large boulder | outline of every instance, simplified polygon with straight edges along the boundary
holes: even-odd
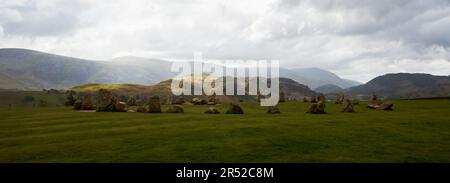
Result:
[[[159,113],[163,112],[161,110],[161,105],[159,96],[154,96],[150,98],[148,111],[146,112],[151,113]]]
[[[380,107],[379,106],[384,102],[380,100],[371,100],[369,101],[368,102],[367,107],[372,109],[376,109]]]
[[[73,109],[76,110],[81,110],[82,102],[81,100],[77,100],[74,102]]]
[[[317,102],[321,102],[325,103],[326,102],[326,98],[325,95],[321,94],[320,93],[317,97]]]
[[[339,104],[343,104],[344,102],[345,97],[344,93],[340,92],[336,94],[336,102],[334,103]]]
[[[105,89],[101,89],[99,90],[98,91],[99,101],[97,109],[97,111],[102,112],[108,112],[106,111],[113,112],[114,110],[114,106],[116,102],[116,101],[111,91]]]
[[[244,112],[240,105],[238,103],[232,102],[231,101],[229,109],[227,110],[226,114],[244,114]]]
[[[183,105],[181,104],[185,103],[185,101],[184,97],[180,96],[176,96],[172,99],[171,104]]]
[[[191,104],[198,105],[202,105],[202,99],[195,97],[193,98],[192,98],[191,102],[193,103]]]
[[[137,106],[137,102],[135,98],[131,96],[131,98],[130,96],[126,103],[128,106]]]
[[[384,102],[376,109],[381,110],[392,110],[393,104],[392,102]]]
[[[371,109],[382,110],[392,110],[393,104],[392,102],[388,102],[380,100],[378,98],[374,93],[370,101],[368,101],[367,107]]]
[[[352,102],[348,99],[344,100],[342,107],[342,112],[355,112],[354,109]]]
[[[218,114],[221,112],[219,111],[214,107],[210,107],[203,113],[210,114]]]
[[[309,109],[308,109],[307,113],[316,114],[324,114],[325,112],[325,103],[321,101],[319,101],[319,102],[311,104]]]
[[[165,112],[170,113],[184,113],[184,111],[181,105],[172,105],[174,106],[170,106],[170,108]]]
[[[128,111],[128,107],[127,103],[118,101],[118,102],[115,103],[114,107],[114,111],[117,112],[126,112]]]
[[[201,105],[205,105],[209,103],[208,102],[206,99],[201,99]]]
[[[83,98],[81,106],[82,111],[83,110],[94,110],[95,108],[95,106],[92,100],[92,94],[88,93],[84,95]]]
[[[214,95],[210,96],[208,96],[207,105],[216,105],[217,103],[216,96]]]
[[[147,109],[145,107],[141,106],[137,108],[137,112],[144,113],[148,112],[147,111]]]
[[[280,112],[279,108],[276,106],[269,106],[267,113],[272,114],[279,114]]]

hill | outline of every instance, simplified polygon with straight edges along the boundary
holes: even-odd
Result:
[[[306,85],[313,89],[315,89],[321,86],[328,84],[339,86],[341,88],[347,88],[361,84],[360,82],[340,78],[339,76],[331,72],[322,69],[316,68],[310,68],[290,69],[286,69],[282,68],[280,71],[280,76],[283,77],[290,78],[298,82]]]
[[[339,92],[343,90],[344,89],[340,87],[332,84],[325,84],[327,85],[323,85],[315,89],[314,91],[321,93],[327,94],[328,93],[335,93]]]
[[[128,58],[120,58],[110,61],[95,61],[55,55],[31,50],[21,49],[0,49],[0,88],[7,89],[34,90],[40,90],[44,88],[54,88],[61,89],[89,83],[122,83],[145,84],[155,84],[172,76],[171,72],[157,72],[160,70],[169,70],[170,62],[159,60]]]
[[[157,95],[161,97],[163,101],[165,101],[172,97],[171,86],[172,81],[173,80],[169,79],[154,85],[149,85],[123,84],[88,84],[74,87],[69,89],[78,92],[92,92],[102,88],[112,90],[115,94],[119,95],[130,96],[141,95],[146,96]],[[279,78],[280,84],[280,92],[284,92],[287,98],[299,100],[306,96],[313,96],[317,93],[313,91],[308,87],[293,80],[288,78]],[[257,96],[251,96],[247,95],[245,96],[239,96],[239,98],[244,99],[253,99]],[[236,83],[236,87],[238,85],[244,86],[248,85],[248,80],[246,80],[245,83]],[[227,101],[230,99],[226,99],[220,96],[217,97],[224,99],[223,100]],[[189,98],[193,96],[186,96]]]
[[[365,84],[355,87],[350,88],[346,90],[347,94],[355,96],[357,95],[362,96],[370,96],[374,92],[378,94],[379,96],[383,96],[396,99],[401,98],[405,99],[410,98],[425,98],[442,97],[446,97],[450,96],[450,76],[437,76],[428,74],[414,73],[398,73],[396,74],[388,74],[381,76],[377,77]]]

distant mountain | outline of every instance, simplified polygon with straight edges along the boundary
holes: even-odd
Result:
[[[348,87],[344,87],[342,88],[347,88],[357,86],[363,84],[363,83],[356,81],[348,79],[343,79],[347,86]]]
[[[158,72],[161,70],[168,70],[170,63],[162,60],[157,60],[130,58],[121,58],[107,62],[103,61],[95,61],[55,55],[31,50],[21,49],[0,49],[0,88],[6,89],[39,90],[45,88],[67,88],[78,85],[90,83],[124,83],[147,84],[155,84],[172,76],[170,72]]]
[[[138,57],[121,57],[105,61],[96,61],[56,55],[32,50],[8,48],[9,49],[0,49],[0,89],[7,89],[34,90],[40,90],[46,88],[62,89],[84,84],[95,83],[113,84],[123,83],[147,85],[151,85],[173,77],[176,73],[170,72],[171,62],[163,60],[142,58]],[[280,77],[293,79],[293,80],[306,85],[310,88],[315,88],[327,84],[333,84],[345,88],[359,84],[353,81],[349,81],[341,78],[335,74],[324,70],[315,68],[293,69],[280,68]]]
[[[450,97],[450,76],[436,76],[428,74],[422,74],[416,73],[412,74],[408,73],[399,73],[397,74],[388,74],[381,76],[377,77],[365,84],[347,89],[346,92],[348,95],[357,96],[370,96],[374,92],[378,95],[394,99],[403,98],[417,98],[440,97]]]
[[[335,93],[339,92],[343,90],[344,89],[340,87],[332,84],[328,84],[321,86],[315,89],[314,91],[325,94],[334,93]]]
[[[280,91],[285,93],[289,97],[296,99],[301,99],[306,96],[313,96],[317,94],[315,91],[313,91],[307,86],[303,84],[301,84],[291,79],[287,78],[279,78],[280,87]]]
[[[354,86],[360,85],[361,83],[354,81],[340,78],[340,77],[333,73],[322,69],[316,68],[312,68],[290,69],[286,69],[282,68],[280,71],[280,77],[290,78],[298,82],[306,85],[313,89],[328,84],[336,85],[342,88],[348,88]]]

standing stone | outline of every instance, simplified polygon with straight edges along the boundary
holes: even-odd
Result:
[[[344,99],[342,110],[342,112],[355,112],[354,109],[352,102],[348,99],[346,99],[345,101]]]
[[[315,96],[311,97],[311,98],[310,102],[313,103],[317,103],[317,98],[318,97]]]
[[[192,98],[191,102],[195,105],[202,105],[202,100],[196,97],[195,97],[193,98]]]
[[[232,102],[231,101],[229,109],[227,110],[226,114],[244,114],[244,112],[240,105],[238,103]]]
[[[130,106],[137,106],[137,104],[136,99],[132,96],[128,98],[130,99],[127,100],[127,105]]]
[[[114,106],[114,111],[117,112],[127,112],[128,110],[128,108],[127,103],[123,102],[117,101]]]
[[[352,102],[353,105],[359,105],[359,101],[360,103],[359,99],[353,99]]]
[[[339,104],[343,104],[345,96],[342,92],[339,92],[336,96],[336,102],[334,103]]]
[[[111,91],[104,89],[100,89],[98,92],[99,98],[99,102],[98,106],[97,111],[102,112],[106,111],[113,112],[114,110],[115,100]]]
[[[303,97],[303,102],[305,103],[309,102],[309,99],[307,97]]]
[[[174,105],[172,106],[165,112],[170,113],[184,113],[184,111],[181,105]]]
[[[282,103],[286,101],[285,94],[284,92],[280,92],[279,95],[279,102]]]
[[[280,112],[279,108],[276,106],[269,106],[267,113],[272,114],[279,114]]]
[[[83,98],[81,106],[82,111],[83,110],[91,110],[95,109],[95,107],[92,101],[92,94],[88,93],[84,95]]]
[[[73,109],[76,110],[81,110],[82,102],[81,100],[77,100],[74,102]]]
[[[150,98],[149,107],[148,111],[146,112],[151,113],[161,113],[161,107],[160,100],[159,96],[154,96]]]
[[[208,102],[206,99],[201,99],[201,105],[205,105],[209,103]]]
[[[176,96],[172,99],[171,104],[183,105],[181,104],[185,103],[185,99],[181,96]]]
[[[317,102],[321,102],[325,103],[326,101],[325,95],[321,94],[320,93],[317,97]]]
[[[210,107],[203,113],[210,114],[218,114],[221,112],[219,111],[214,107]]]
[[[208,96],[207,106],[208,105],[216,105],[217,103],[216,97],[215,94],[211,96]]]
[[[315,103],[311,104],[309,109],[308,109],[307,113],[316,114],[324,114],[325,112],[325,103],[322,101],[317,102],[319,103]]]

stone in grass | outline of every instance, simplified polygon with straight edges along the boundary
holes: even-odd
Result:
[[[269,106],[267,113],[272,114],[279,114],[280,112],[279,108],[276,106]]]
[[[325,114],[325,103],[322,101],[317,102],[319,103],[314,103],[310,105],[310,107],[307,112],[307,113],[316,114]]]
[[[146,112],[151,113],[159,113],[163,112],[161,110],[161,105],[159,96],[154,96],[150,98],[149,107],[148,111]]]
[[[174,106],[170,106],[170,108],[165,112],[170,113],[184,113],[184,111],[181,105],[172,105]]]
[[[137,108],[137,112],[144,113],[148,112],[147,111],[147,109],[145,107],[141,106]]]
[[[210,114],[218,114],[221,112],[218,110],[214,107],[210,107],[203,113]]]
[[[342,108],[342,112],[355,112],[354,109],[352,102],[348,99],[345,99],[343,102]]]
[[[237,103],[233,102],[229,104],[231,105],[230,106],[226,113],[227,114],[244,114],[244,112],[240,105]]]

